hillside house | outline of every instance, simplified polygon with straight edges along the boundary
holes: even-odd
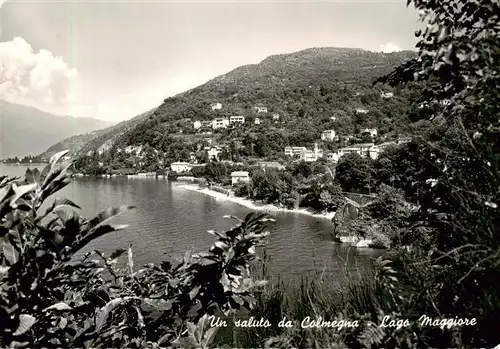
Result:
[[[374,146],[368,150],[368,154],[371,159],[375,160],[377,159],[379,154],[381,151],[380,147]]]
[[[377,147],[381,150],[379,151],[383,151],[387,148],[391,146],[397,146],[396,142],[390,141],[389,142],[385,142],[377,145]]]
[[[391,92],[381,92],[381,97],[384,98],[391,98],[395,95]]]
[[[333,121],[336,121],[337,120],[336,116],[333,116],[329,118]]]
[[[212,128],[213,121],[201,121],[201,127],[205,129],[206,128]]]
[[[201,128],[202,127],[202,123],[199,121],[195,121],[193,124],[194,129],[196,130]]]
[[[286,156],[295,157],[295,156],[299,156],[303,153],[301,152],[308,150],[304,147],[290,147],[288,146],[287,148],[286,146],[284,151]]]
[[[234,124],[238,123],[243,124],[245,121],[245,117],[243,116],[230,116],[229,120],[230,124]]]
[[[191,171],[192,167],[192,166],[190,163],[186,162],[173,162],[170,167],[173,172],[180,173],[187,172]]]
[[[339,158],[338,153],[333,153],[335,152],[326,154],[326,157],[327,161],[336,163],[337,162]]]
[[[369,134],[372,138],[376,137],[378,133],[377,130],[378,129],[373,129],[367,128],[365,129],[360,133],[365,134]]]
[[[326,141],[333,141],[335,138],[335,131],[333,130],[326,130],[322,132],[321,136],[321,140]]]
[[[360,108],[358,108],[357,110],[356,108],[356,113],[359,114],[365,114],[369,113],[369,110]]]
[[[397,143],[398,145],[401,144],[407,143],[411,141],[413,139],[410,137],[399,137]]]
[[[319,149],[317,143],[315,143],[314,146],[314,150],[307,150],[307,149],[302,152],[300,158],[302,161],[309,162],[314,162],[318,160],[319,158],[323,157],[323,151]]]
[[[216,160],[217,161],[218,159],[219,161],[218,156],[222,151],[219,147],[206,147],[207,154],[210,161]]]
[[[190,157],[190,163],[192,164],[196,164],[198,162],[197,159],[196,154],[194,152],[190,152],[189,159]]]
[[[260,161],[262,162],[257,162],[257,166],[265,170],[267,168],[272,168],[276,169],[281,170],[285,169],[285,166],[281,165],[279,162],[267,161]]]
[[[256,125],[260,125],[261,121],[260,118],[255,118],[254,122]]]
[[[229,119],[225,118],[217,118],[212,121],[212,128],[215,129],[226,128],[228,125],[229,127]]]
[[[274,113],[273,116],[272,115],[274,121],[279,121],[280,117],[280,115],[276,113]]]
[[[218,110],[222,109],[222,104],[220,103],[212,103],[211,106],[212,111]]]
[[[231,181],[232,185],[236,185],[238,183],[243,182],[248,183],[250,179],[249,174],[247,171],[235,171],[231,173]]]
[[[267,113],[268,111],[267,107],[255,106],[254,109],[257,113]]]
[[[370,154],[370,150],[375,151],[374,148],[374,144],[372,143],[363,143],[365,144],[360,144],[354,145],[350,147],[345,147],[338,150],[338,158],[340,158],[345,155],[348,154],[352,153],[356,153],[362,157],[371,156]]]

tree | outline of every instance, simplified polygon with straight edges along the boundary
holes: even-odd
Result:
[[[344,191],[360,193],[366,193],[370,191],[370,187],[374,185],[373,174],[373,168],[371,163],[371,159],[362,157],[356,153],[351,153],[341,157],[336,168],[336,180],[341,186]]]
[[[413,255],[415,259],[420,252],[420,263],[428,262],[426,271],[418,269],[421,274],[412,277],[425,277],[427,288],[434,292],[416,297],[414,302],[422,311],[462,318],[478,318],[477,326],[460,329],[460,336],[450,334],[440,337],[432,330],[430,346],[455,346],[476,347],[498,345],[498,336],[485,329],[495,325],[493,319],[500,318],[500,300],[498,296],[500,273],[498,258],[500,247],[498,239],[500,191],[500,126],[499,122],[500,94],[496,87],[500,82],[500,32],[499,21],[500,5],[499,1],[455,0],[441,3],[425,0],[409,1],[425,14],[424,19],[428,22],[427,29],[416,33],[419,38],[419,57],[379,80],[395,86],[414,80],[426,82],[425,101],[434,111],[432,118],[435,130],[407,155],[415,168],[420,165],[426,169],[414,180],[414,186],[421,189],[415,198],[421,209],[411,222],[416,226],[426,229],[429,239],[421,239],[415,234]],[[434,308],[426,307],[431,302]],[[415,160],[426,160],[419,164]]]

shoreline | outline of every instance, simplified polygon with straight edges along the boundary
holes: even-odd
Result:
[[[272,204],[264,204],[246,198],[231,196],[206,188],[201,188],[197,185],[191,184],[175,184],[176,187],[200,193],[214,198],[218,200],[234,203],[256,211],[263,211],[269,213],[293,213],[311,216],[312,217],[331,220],[334,216],[336,212],[329,212],[326,214],[317,213],[307,209],[291,209],[281,208]]]

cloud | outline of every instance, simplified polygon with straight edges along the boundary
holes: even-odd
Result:
[[[381,45],[380,51],[384,53],[388,53],[395,52],[403,51],[403,49],[399,47],[394,44],[389,42],[383,45]]]
[[[2,7],[2,5],[8,0],[0,0],[0,10]]]
[[[27,105],[49,111],[61,110],[66,109],[73,99],[70,94],[70,90],[75,81],[77,74],[76,69],[69,67],[61,57],[55,57],[50,51],[43,49],[35,52],[29,43],[22,38],[16,37],[12,41],[0,42],[0,60],[1,64],[0,87],[0,97],[10,102]]]

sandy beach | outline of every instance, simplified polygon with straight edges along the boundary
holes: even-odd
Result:
[[[184,189],[198,192],[215,198],[218,200],[231,202],[257,211],[262,211],[270,213],[276,212],[286,212],[306,215],[319,218],[331,220],[335,214],[335,212],[329,212],[326,214],[317,213],[307,209],[287,209],[278,207],[274,205],[268,204],[263,204],[259,202],[253,201],[249,199],[238,197],[231,197],[219,192],[205,188],[201,188],[196,184],[175,184],[176,186]]]

